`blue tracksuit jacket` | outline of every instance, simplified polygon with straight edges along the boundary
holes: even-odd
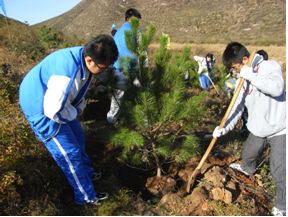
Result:
[[[114,40],[117,46],[119,54],[119,56],[117,60],[114,64],[114,66],[117,70],[118,69],[120,68],[119,64],[119,60],[120,58],[124,58],[126,59],[128,57],[132,59],[130,60],[137,60],[137,58],[135,54],[129,50],[126,44],[125,37],[125,33],[126,31],[130,31],[132,27],[130,23],[129,22],[125,22],[117,31],[115,35],[114,36]],[[125,68],[125,66],[122,67]]]
[[[82,111],[84,108],[84,96],[89,86],[91,79],[91,73],[88,78],[85,78],[85,72],[82,55],[83,51],[83,47],[75,47],[56,51],[48,56],[28,73],[20,85],[20,104],[22,109],[32,128],[36,133],[37,137],[43,140],[49,139],[55,135],[62,124],[70,121],[76,119],[77,113],[77,108]],[[88,80],[81,90],[76,89],[80,82],[85,79]]]

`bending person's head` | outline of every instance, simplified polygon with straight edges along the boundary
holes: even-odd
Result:
[[[109,35],[100,35],[96,37],[95,37],[84,46],[84,50],[83,53],[85,61],[86,66],[89,71],[94,74],[97,74],[101,72],[107,68],[117,60],[118,56],[118,50],[113,38]]]
[[[256,53],[262,56],[264,60],[268,60],[268,54],[265,50],[261,49],[260,51],[259,49]]]
[[[238,42],[233,42],[229,43],[224,51],[222,58],[223,65],[229,70],[232,68],[239,68],[236,66],[240,66],[240,67],[249,59],[250,55],[250,54],[246,47]]]

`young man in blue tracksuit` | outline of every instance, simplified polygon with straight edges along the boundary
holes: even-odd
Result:
[[[269,143],[271,148],[270,155],[270,172],[276,184],[276,197],[275,204],[271,212],[273,215],[280,216],[286,215],[286,120],[286,94],[284,86],[284,81],[280,65],[274,61],[264,60],[263,56],[256,54],[252,57],[245,46],[237,42],[233,42],[228,44],[223,54],[223,63],[227,68],[232,70],[245,80],[244,85],[238,96],[226,123],[224,128],[216,127],[213,133],[214,138],[224,135],[234,128],[244,110],[245,105],[248,111],[247,128],[250,133],[244,145],[242,153],[242,160],[241,164],[235,163],[231,164],[230,167],[241,172],[250,177],[255,172],[257,164],[257,160],[265,147],[266,143]],[[250,58],[253,58],[252,67],[246,66]],[[237,83],[240,83],[238,78]]]
[[[114,39],[117,46],[119,52],[119,56],[117,60],[114,65],[115,68],[123,73],[123,72],[127,66],[129,73],[133,78],[133,84],[138,87],[141,86],[136,74],[135,71],[137,71],[138,61],[137,56],[133,52],[128,49],[126,42],[125,36],[125,32],[132,30],[131,19],[134,18],[141,19],[141,15],[139,11],[133,8],[128,8],[125,13],[125,21],[123,25],[118,29],[114,36]],[[111,100],[111,104],[109,112],[107,114],[107,121],[112,124],[117,118],[124,95],[124,91],[116,90],[114,95]],[[138,40],[140,36],[140,32],[138,38]]]
[[[85,144],[84,133],[76,117],[84,110],[85,104],[84,96],[91,82],[92,76],[97,76],[116,61],[118,54],[117,47],[112,37],[107,35],[99,35],[84,46],[75,47],[63,49],[56,51],[47,56],[26,75],[20,86],[19,96],[21,108],[36,135],[44,144],[60,168],[61,168],[74,190],[74,198],[76,203],[81,204],[91,203],[98,204],[100,200],[107,199],[108,193],[96,193],[92,181],[93,176],[96,174],[85,151]]]

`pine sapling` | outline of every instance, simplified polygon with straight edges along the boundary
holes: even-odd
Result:
[[[155,65],[149,67],[145,62],[147,58],[147,49],[155,34],[156,30],[154,26],[149,26],[146,32],[139,34],[139,26],[136,19],[132,21],[132,31],[126,32],[126,40],[128,47],[137,57],[137,65],[133,70],[134,75],[128,74],[130,78],[136,74],[141,82],[141,87],[135,87],[131,84],[124,99],[120,117],[118,124],[119,129],[112,137],[111,143],[122,148],[121,159],[134,165],[142,168],[149,169],[155,168],[157,176],[161,177],[163,164],[172,161],[182,163],[189,159],[192,155],[196,153],[198,140],[194,135],[190,134],[191,127],[195,126],[205,112],[202,102],[204,94],[190,98],[187,94],[183,74],[183,70],[193,70],[193,66],[189,57],[191,51],[186,48],[180,56],[173,58],[169,48],[170,39],[168,35],[164,34],[160,37],[160,47],[154,58]]]

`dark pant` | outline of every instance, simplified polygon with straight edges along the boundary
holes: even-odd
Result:
[[[241,166],[247,173],[253,174],[256,169],[257,159],[262,153],[266,145],[266,144],[270,144],[271,149],[270,156],[270,171],[273,178],[276,184],[276,198],[275,207],[281,210],[286,210],[286,135],[275,136],[270,138],[266,138],[258,137],[250,133],[244,145],[242,153],[242,162]]]

